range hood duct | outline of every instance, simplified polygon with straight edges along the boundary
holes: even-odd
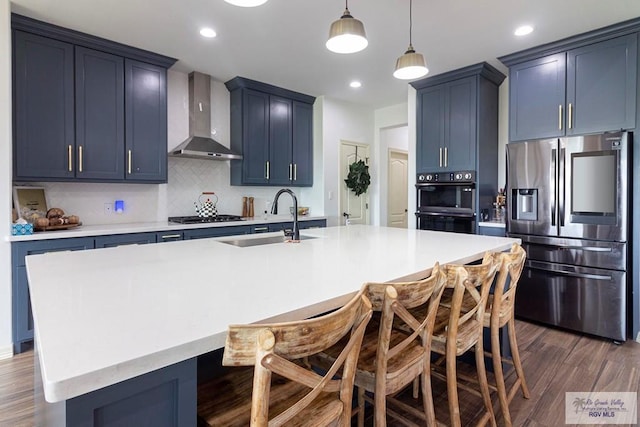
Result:
[[[178,157],[217,160],[242,160],[242,155],[238,154],[211,138],[211,113],[210,96],[211,78],[209,75],[193,71],[189,75],[189,86],[188,90],[189,100],[189,138],[168,153],[171,157]]]

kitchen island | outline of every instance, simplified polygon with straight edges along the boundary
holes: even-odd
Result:
[[[28,256],[26,260],[35,327],[36,370],[41,372],[43,397],[49,404],[40,405],[37,414],[55,418],[56,425],[106,425],[117,417],[127,417],[131,420],[148,420],[151,415],[163,425],[195,425],[196,357],[223,347],[228,324],[291,319],[309,317],[338,307],[366,281],[395,281],[426,277],[435,261],[465,263],[480,259],[486,250],[507,250],[517,239],[355,225],[306,230],[300,243],[278,243],[241,247],[237,241],[270,238],[276,233],[164,243]]]

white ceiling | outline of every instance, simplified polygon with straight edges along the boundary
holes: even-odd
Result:
[[[369,43],[365,51],[344,56],[330,52],[324,46],[331,22],[341,17],[345,4],[342,0],[271,0],[257,8],[240,8],[219,0],[13,0],[11,11],[38,19],[179,59],[174,68],[185,72],[195,70],[210,74],[219,81],[226,81],[238,75],[316,96],[323,95],[377,108],[407,101],[406,82],[393,79],[392,74],[396,59],[408,46],[409,0],[351,0],[348,5],[352,15],[364,23]],[[415,0],[413,6],[413,44],[416,50],[425,55],[430,72],[429,76],[485,61],[506,72],[497,57],[625,20],[640,17],[640,0]],[[533,25],[536,32],[521,39],[512,35],[515,27],[525,23]],[[202,26],[212,27],[219,35],[213,39],[203,39],[198,32]],[[355,91],[347,85],[351,79],[361,80],[363,86]]]

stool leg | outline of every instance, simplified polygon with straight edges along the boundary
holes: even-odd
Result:
[[[484,355],[482,339],[482,334],[475,346],[475,351],[476,367],[480,389],[486,409],[489,414],[492,427],[497,427],[490,396],[484,360]]]
[[[456,356],[455,351],[451,351],[447,348],[446,354],[446,370],[447,392],[450,416],[450,423],[452,427],[461,427],[461,423],[457,387]],[[447,342],[447,347],[450,345]]]
[[[521,362],[516,338],[515,325],[514,315],[513,310],[510,317],[508,324],[508,332],[512,356],[515,369],[519,380],[520,380],[523,396],[528,399],[530,396],[529,390],[525,378],[524,373]]]
[[[364,389],[363,387],[357,387],[357,401],[358,405],[357,424],[358,427],[364,427],[365,408]]]
[[[509,407],[502,366],[502,361],[499,337],[500,327],[497,325],[491,325],[491,351],[497,390],[500,404],[506,427],[512,427],[512,422],[510,416]]]
[[[428,427],[436,427],[435,409],[434,408],[432,391],[430,369],[430,355],[428,352],[425,357],[425,366],[421,378],[421,386],[423,405],[426,421]]]

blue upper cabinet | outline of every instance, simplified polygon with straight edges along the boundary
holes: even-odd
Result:
[[[20,31],[14,31],[13,85],[14,137],[14,175],[16,179],[31,180],[46,177],[57,179],[74,178],[74,166],[73,162],[75,149],[74,116],[74,48],[71,44]]]
[[[481,63],[455,71],[427,78],[411,83],[417,90],[416,110],[417,114],[416,173],[452,172],[464,170],[479,171],[478,164],[481,157],[490,159],[491,153],[497,154],[497,117],[498,87],[505,76],[488,64]]]
[[[637,59],[638,55],[637,34],[638,29],[628,25],[610,27],[500,58],[510,69],[509,135],[511,141],[585,134],[624,129],[634,129],[636,125]]]
[[[531,138],[542,138],[557,137],[564,134],[565,122],[564,108],[565,100],[565,75],[566,63],[565,54],[556,54],[515,65],[510,68],[510,115],[509,120],[510,140],[525,140]]]
[[[167,182],[167,107],[166,68],[130,59],[125,59],[125,100],[126,122],[125,146],[126,150],[126,181],[145,182]]]
[[[231,149],[243,154],[243,160],[231,160],[231,185],[313,186],[313,148],[312,125],[314,97],[302,94],[240,77],[236,77],[225,84],[230,91],[231,115]]]
[[[75,65],[76,71],[75,88],[76,126],[75,175],[77,179],[98,180],[120,180],[124,175],[124,61],[122,57],[81,47],[75,47]]]
[[[14,179],[24,181],[69,181],[120,182],[167,182],[167,140],[166,69],[176,60],[13,14],[14,136]]]

